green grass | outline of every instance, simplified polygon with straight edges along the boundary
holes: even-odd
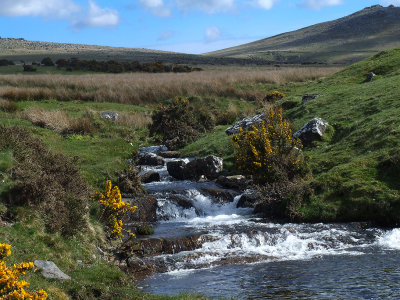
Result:
[[[257,84],[252,86],[264,92],[276,89],[289,95],[278,103],[289,102],[298,103],[295,107],[286,111],[285,115],[297,130],[312,118],[320,117],[328,121],[331,126],[326,138],[303,150],[310,156],[313,173],[313,178],[310,184],[314,187],[315,195],[298,208],[303,214],[305,221],[372,221],[379,225],[396,226],[400,223],[400,185],[398,174],[389,176],[380,165],[394,156],[400,148],[400,128],[398,119],[400,109],[400,48],[382,52],[366,60],[351,66],[333,76],[321,80],[281,85]],[[223,130],[227,127],[222,127],[183,149],[182,153],[189,155],[204,155],[213,153],[228,158],[232,157],[233,151],[229,137],[225,136]],[[301,103],[302,94],[316,93],[324,95],[303,105]],[[364,82],[369,71],[378,75],[371,83]]]

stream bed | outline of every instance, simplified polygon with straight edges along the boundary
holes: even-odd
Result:
[[[400,229],[385,230],[376,228],[364,228],[360,223],[336,224],[284,224],[270,223],[252,214],[251,208],[236,208],[241,195],[232,190],[224,189],[213,182],[178,181],[170,177],[165,167],[147,167],[161,173],[161,181],[145,184],[146,189],[158,200],[157,221],[153,238],[172,240],[195,236],[198,243],[194,249],[150,256],[145,258],[148,262],[164,266],[165,271],[137,281],[138,288],[148,293],[174,295],[184,292],[201,294],[211,298],[258,299],[383,299],[400,299]]]

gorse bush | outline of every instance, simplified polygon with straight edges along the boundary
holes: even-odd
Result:
[[[267,118],[261,124],[254,126],[249,130],[245,131],[242,130],[237,134],[233,136],[233,144],[235,151],[235,160],[238,170],[249,175],[253,175],[256,183],[271,183],[283,180],[292,180],[296,178],[305,178],[309,172],[308,164],[304,158],[301,150],[302,146],[301,141],[292,137],[293,133],[290,123],[283,118],[283,109],[269,108],[265,114]]]
[[[112,187],[112,184],[110,180],[107,180],[104,193],[93,194],[91,199],[99,201],[102,207],[101,218],[105,223],[108,230],[109,237],[113,239],[120,239],[124,236],[123,232],[125,231],[130,237],[134,238],[135,236],[132,232],[123,228],[123,217],[129,212],[133,213],[137,208],[137,206],[132,206],[128,203],[122,201],[122,197],[118,186]]]
[[[10,186],[0,195],[2,200],[10,207],[17,206],[31,206],[38,210],[43,216],[48,230],[52,232],[59,232],[65,235],[72,235],[86,227],[86,215],[88,200],[88,187],[86,183],[75,166],[76,162],[72,162],[69,158],[62,154],[53,154],[45,147],[41,141],[31,136],[27,131],[17,127],[0,127],[0,150],[11,150],[14,160],[13,167],[7,172],[11,182]]]
[[[8,267],[5,262],[5,258],[11,255],[11,245],[7,244],[0,244],[0,299],[29,299],[38,300],[47,299],[47,293],[43,290],[36,292],[30,292],[26,289],[29,285],[29,283],[23,280],[19,280],[19,277],[26,274],[26,272],[34,268],[34,264],[31,262],[26,262],[20,263],[16,265],[14,263],[13,267]]]
[[[160,135],[163,143],[164,143],[171,149],[176,149],[184,146],[198,138],[200,134],[210,130],[214,127],[214,122],[211,116],[201,109],[196,109],[192,106],[191,106],[189,101],[181,97],[177,97],[176,99],[171,101],[166,105],[160,104],[152,115],[152,123],[149,127],[151,136]]]
[[[264,102],[268,102],[273,103],[287,96],[285,94],[278,91],[272,91],[274,92],[267,93],[264,98]]]

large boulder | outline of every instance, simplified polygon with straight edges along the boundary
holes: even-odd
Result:
[[[139,154],[137,164],[139,165],[158,166],[163,166],[165,163],[164,159],[160,156],[154,153],[148,152],[149,153],[145,153]]]
[[[216,183],[225,188],[227,188],[241,190],[245,189],[248,185],[250,180],[248,180],[245,176],[241,175],[225,176],[220,175],[217,179]]]
[[[188,178],[186,178],[185,169],[186,164],[187,166],[187,161],[183,160],[176,160],[178,161],[173,161],[167,162],[167,170],[170,176],[171,176],[176,179],[180,180],[184,180]]]
[[[189,162],[182,160],[172,161],[167,163],[167,169],[169,174],[176,179],[181,180],[200,180],[201,176],[205,176],[209,179],[217,178],[219,174],[223,168],[223,159],[215,156],[209,156],[204,158],[195,159]]]
[[[116,122],[118,120],[119,116],[119,114],[115,112],[107,111],[105,112],[101,112],[101,118],[108,120],[112,122]]]
[[[45,278],[61,280],[69,280],[72,278],[71,277],[67,275],[59,269],[55,263],[51,261],[37,260],[34,261],[34,266],[40,270],[42,274]]]
[[[156,182],[160,181],[160,174],[158,172],[152,171],[150,171],[145,173],[140,176],[143,183],[147,183]]]
[[[327,122],[320,118],[314,118],[302,127],[300,130],[293,134],[293,137],[298,138],[300,138],[304,146],[305,145],[310,145],[313,141],[317,140],[321,140],[321,139],[327,128],[329,124]]]
[[[251,127],[252,126],[260,124],[265,118],[265,114],[261,113],[254,116],[248,117],[245,118],[237,122],[232,126],[230,127],[225,130],[226,134],[230,135],[239,133],[239,128],[241,128],[244,130],[250,129]]]
[[[136,211],[132,213],[127,214],[124,218],[124,222],[155,222],[157,219],[157,213],[158,203],[156,198],[149,196],[135,196],[127,197],[131,195],[124,195],[123,201],[138,207]]]

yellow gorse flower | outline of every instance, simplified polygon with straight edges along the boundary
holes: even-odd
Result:
[[[238,170],[249,175],[255,175],[258,180],[262,182],[273,180],[274,174],[274,165],[283,158],[288,161],[290,168],[297,168],[303,162],[298,157],[296,148],[301,150],[302,146],[300,139],[293,138],[293,132],[289,122],[283,118],[283,110],[271,108],[266,113],[266,120],[256,126],[252,126],[250,130],[244,131],[240,129],[238,134],[234,135],[232,139],[235,152],[235,159]]]
[[[29,286],[29,283],[23,280],[19,280],[19,276],[26,274],[27,270],[31,270],[34,268],[34,264],[31,262],[26,262],[20,263],[16,265],[14,263],[13,267],[8,267],[4,261],[5,258],[11,255],[11,245],[1,243],[0,248],[0,299],[31,299],[38,300],[47,299],[48,295],[43,289],[37,292],[30,292],[25,289]]]
[[[93,195],[92,199],[98,199],[103,208],[103,216],[105,216],[106,222],[109,229],[110,234],[112,238],[118,239],[123,237],[123,231],[127,232],[130,236],[134,236],[134,234],[127,230],[123,230],[123,223],[122,219],[125,214],[129,212],[134,212],[137,208],[137,206],[132,206],[128,203],[123,201],[122,198],[119,187],[117,186],[112,187],[112,184],[110,180],[107,180],[105,188],[104,194]]]

